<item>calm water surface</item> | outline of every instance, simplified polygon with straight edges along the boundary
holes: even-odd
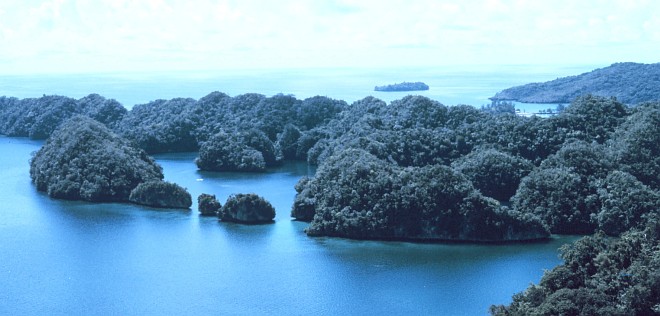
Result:
[[[538,282],[544,270],[560,263],[557,250],[559,246],[576,238],[561,237],[545,243],[511,245],[417,244],[398,242],[379,242],[307,237],[303,231],[307,224],[290,220],[289,213],[295,192],[293,186],[301,176],[314,173],[305,164],[290,164],[263,174],[215,173],[197,171],[193,163],[195,154],[159,155],[156,160],[163,166],[166,179],[187,187],[194,198],[202,192],[216,194],[223,203],[229,194],[255,192],[267,198],[277,209],[276,223],[269,225],[246,226],[222,223],[213,218],[200,217],[195,210],[159,210],[124,204],[96,204],[53,200],[35,190],[30,183],[28,161],[31,153],[41,147],[41,142],[0,136],[0,315],[147,315],[151,314],[240,315],[270,314],[283,315],[485,315],[489,305],[510,302],[511,295],[524,289],[532,282]]]
[[[169,99],[179,97],[200,98],[215,90],[233,96],[246,93],[259,93],[268,96],[280,93],[292,94],[301,99],[319,95],[344,100],[350,103],[371,95],[388,102],[411,94],[427,96],[446,105],[467,104],[477,106],[490,103],[488,99],[503,89],[522,84],[552,80],[561,77],[583,73],[605,65],[556,66],[523,65],[515,66],[495,65],[491,66],[453,66],[439,67],[375,69],[366,68],[251,70],[143,73],[75,74],[69,75],[28,75],[0,76],[0,95],[12,96],[22,98],[56,94],[80,98],[92,93],[97,93],[108,98],[114,98],[128,108],[157,99]],[[431,87],[426,91],[404,92],[374,92],[374,86],[398,83],[404,81],[423,81]],[[524,109],[531,111],[538,107],[528,104]]]

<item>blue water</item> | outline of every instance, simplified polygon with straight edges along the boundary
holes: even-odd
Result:
[[[281,70],[246,70],[190,72],[134,73],[122,73],[25,76],[0,76],[0,96],[4,95],[22,98],[54,94],[80,98],[92,93],[97,93],[108,98],[114,98],[128,108],[157,99],[168,99],[179,97],[201,98],[214,90],[233,95],[256,92],[269,96],[280,93],[292,94],[301,99],[318,95],[344,100],[350,103],[371,95],[389,102],[410,94],[423,95],[447,105],[465,104],[480,106],[491,102],[487,99],[503,89],[532,82],[541,82],[589,71],[604,65],[560,66],[539,66],[521,65],[517,66],[493,66],[377,69],[303,69]],[[397,83],[404,81],[423,81],[431,87],[428,91],[403,92],[375,92],[373,86]]]
[[[290,220],[289,213],[295,192],[292,187],[300,177],[315,172],[304,164],[289,164],[262,174],[197,172],[193,162],[195,153],[159,155],[156,160],[163,166],[166,179],[186,186],[194,197],[202,193],[214,193],[223,202],[230,193],[253,192],[262,195],[275,206],[277,213],[275,224],[250,226],[217,222],[216,218],[200,217],[195,210],[160,210],[125,204],[99,204],[54,200],[36,191],[29,181],[28,158],[42,143],[23,139],[0,137],[0,269],[0,315],[147,315],[151,314],[308,315],[366,314],[401,315],[485,315],[489,305],[508,303],[512,294],[523,290],[532,282],[538,282],[544,270],[559,264],[557,247],[575,239],[571,237],[557,237],[546,243],[507,245],[441,244],[416,244],[400,242],[380,242],[308,237],[302,232],[307,224]]]
[[[125,204],[97,204],[54,200],[36,191],[29,179],[29,155],[43,143],[17,138],[0,137],[0,315],[147,315],[151,314],[308,315],[366,314],[399,315],[486,315],[489,305],[509,303],[512,295],[539,281],[544,271],[560,263],[557,249],[563,244],[573,241],[575,237],[557,237],[545,243],[501,245],[447,244],[420,244],[307,237],[303,231],[307,223],[291,221],[289,214],[295,193],[293,187],[300,177],[313,174],[315,170],[303,164],[289,164],[262,174],[199,172],[193,162],[195,153],[160,155],[156,159],[163,166],[166,179],[187,187],[195,199],[201,193],[216,194],[223,203],[229,194],[254,192],[263,196],[273,204],[277,212],[275,224],[251,226],[221,223],[214,218],[198,216],[195,203],[192,210],[160,210]],[[0,95],[35,98],[44,94],[59,94],[78,98],[94,92],[115,99],[128,107],[160,98],[188,97],[199,98],[217,89],[230,95],[253,92],[271,95],[282,92],[301,98],[323,95],[352,102],[371,94],[389,102],[409,94],[374,92],[372,86],[407,81],[424,81],[432,87],[429,91],[417,92],[446,104],[486,104],[488,97],[509,86],[579,73],[596,67],[522,67],[456,68],[379,70],[357,69],[181,73],[72,75],[64,76],[0,76]]]

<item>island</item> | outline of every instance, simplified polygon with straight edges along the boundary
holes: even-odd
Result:
[[[85,116],[80,115],[71,118],[54,131],[40,150],[36,152],[30,162],[30,176],[39,191],[46,192],[50,197],[71,200],[81,200],[93,202],[130,202],[157,207],[174,208],[190,208],[190,195],[186,190],[173,183],[162,182],[163,177],[162,168],[141,149],[133,147],[129,141],[115,134],[101,123]]]
[[[218,216],[221,221],[248,224],[272,223],[276,215],[274,207],[266,200],[262,197],[253,193],[247,194],[238,194],[230,195],[227,200],[218,213]]]
[[[476,190],[466,177],[446,166],[437,165],[403,168],[381,160],[361,149],[350,149],[330,158],[318,171],[314,178],[305,180],[294,204],[293,215],[298,213],[298,207],[303,207],[302,213],[307,213],[310,207],[316,212],[306,233],[311,236],[333,236],[360,239],[434,241],[467,241],[490,242],[536,240],[550,237],[547,228],[537,218],[503,208],[494,200],[484,196]]]
[[[198,210],[201,216],[217,216],[219,211],[220,211],[222,206],[218,200],[217,200],[215,195],[203,193],[198,196]]]
[[[129,196],[129,201],[136,204],[159,208],[173,208],[188,209],[192,204],[192,199],[190,194],[183,188],[177,184],[163,181],[150,181],[148,182],[140,183],[136,188],[132,190]]]
[[[633,105],[644,102],[660,100],[660,63],[648,64],[626,62],[628,63],[616,63],[609,66],[578,75],[560,78],[551,81],[540,83],[531,83],[506,89],[497,93],[489,99],[496,101],[516,101],[526,103],[559,103],[564,104],[569,103],[577,97],[586,94],[608,97],[614,97],[622,103]]]
[[[373,91],[386,92],[391,92],[414,91],[420,91],[429,90],[429,86],[422,82],[404,82],[400,83],[381,86],[376,86]]]

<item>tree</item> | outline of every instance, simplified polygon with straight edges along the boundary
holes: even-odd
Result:
[[[653,315],[660,314],[660,257],[658,250],[660,231],[660,224],[656,218],[646,223],[643,229],[634,229],[625,233],[618,239],[607,238],[601,234],[585,237],[570,245],[562,247],[561,252],[564,263],[545,273],[539,285],[532,285],[524,292],[514,295],[512,303],[507,306],[492,306],[489,311],[494,315]]]
[[[508,201],[515,193],[520,183],[521,179],[531,172],[534,166],[531,162],[523,158],[517,157],[492,149],[480,148],[465,156],[460,158],[451,165],[454,169],[464,174],[482,194],[496,199],[502,201]]]
[[[600,211],[594,216],[599,228],[609,235],[618,235],[632,228],[636,228],[644,224],[648,218],[655,216],[660,216],[660,193],[651,189],[642,183],[633,176],[628,173],[616,170],[612,172],[599,184],[598,193],[601,205]]]
[[[119,123],[117,129],[118,133],[136,143],[141,148],[150,153],[196,151],[199,147],[194,134],[195,125],[191,119],[192,112],[196,101],[193,99],[176,98],[171,100],[157,100],[144,104],[135,105],[131,111]]]
[[[621,165],[621,169],[633,175],[643,183],[656,190],[660,189],[660,145],[660,106],[660,102],[655,105],[648,104],[640,108],[633,114],[617,129],[608,144],[612,155],[617,163]]]
[[[532,171],[527,177],[523,178],[515,195],[512,199],[513,208],[518,211],[535,215],[542,219],[549,227],[552,233],[565,234],[580,234],[593,232],[595,228],[590,219],[591,214],[596,212],[598,208],[594,205],[598,200],[596,195],[590,194],[586,191],[581,177],[566,167],[558,168],[543,168]]]
[[[255,172],[264,171],[266,167],[273,166],[279,163],[272,143],[262,131],[252,129],[245,132],[231,133],[221,132],[215,135],[201,146],[198,157],[195,161],[199,169],[203,170],[218,171],[242,171]]]

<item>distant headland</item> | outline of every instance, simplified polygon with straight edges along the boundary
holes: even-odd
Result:
[[[531,83],[506,89],[489,98],[494,101],[516,101],[526,103],[569,103],[579,96],[589,94],[608,97],[612,96],[622,103],[633,105],[645,102],[660,100],[660,63],[646,64],[626,62],[628,63],[618,63],[575,76],[569,76],[542,83]]]
[[[422,82],[402,82],[402,83],[380,86],[375,86],[374,91],[390,92],[397,91],[418,91],[429,90],[429,86]]]

